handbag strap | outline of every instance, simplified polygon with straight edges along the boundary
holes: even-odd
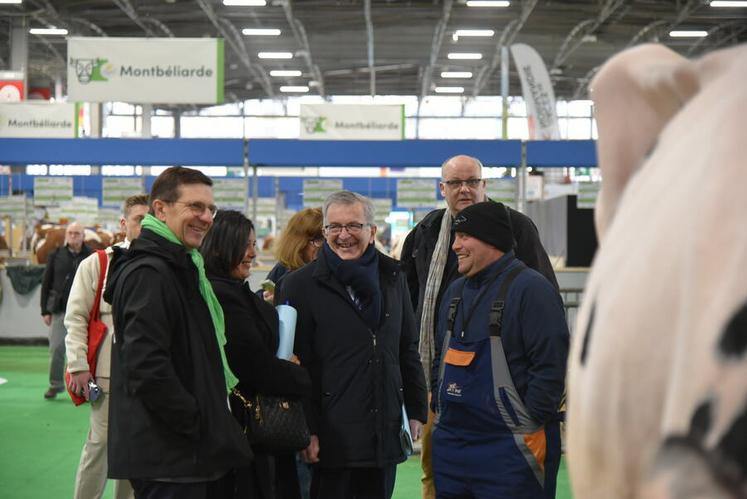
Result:
[[[108,262],[108,256],[105,250],[98,250],[96,251],[99,261],[99,277],[95,300],[89,318],[89,322],[100,319],[100,303]]]

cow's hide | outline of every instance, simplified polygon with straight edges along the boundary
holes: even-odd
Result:
[[[9,249],[9,247],[4,237],[5,236],[0,235],[0,250],[5,250]]]
[[[47,263],[48,257],[51,252],[64,244],[65,232],[65,227],[48,224],[37,226],[31,243],[36,260],[39,264],[43,264]],[[94,229],[84,228],[84,243],[93,249],[103,249],[111,245],[114,238],[111,232],[98,228]]]
[[[690,62],[661,46],[647,45],[627,50],[606,62],[591,85],[599,129],[598,151],[603,183],[595,219],[601,243],[588,281],[569,360],[568,459],[575,498],[746,498],[747,494],[747,138],[742,127],[747,113],[747,45],[724,49]]]

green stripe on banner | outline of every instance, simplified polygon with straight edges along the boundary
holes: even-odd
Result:
[[[405,106],[401,104],[401,139],[404,140],[405,138],[405,119],[406,121],[405,112]]]
[[[78,139],[79,123],[79,106],[80,104],[76,102],[74,108],[75,115],[74,118],[74,137]]]
[[[216,40],[217,42],[217,67],[216,76],[217,84],[216,101],[218,104],[223,103],[224,99],[224,40],[220,38]]]

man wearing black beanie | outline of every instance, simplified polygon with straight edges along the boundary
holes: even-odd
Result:
[[[512,249],[512,235],[507,213],[500,203],[482,202],[465,207],[453,220],[454,240],[452,248],[456,254],[461,277],[450,285],[442,300],[437,323],[434,360],[431,376],[432,406],[437,416],[433,432],[432,457],[437,499],[464,497],[483,499],[502,497],[536,499],[554,498],[560,458],[560,437],[558,411],[564,387],[569,338],[562,302],[558,293],[546,278],[517,260]]]

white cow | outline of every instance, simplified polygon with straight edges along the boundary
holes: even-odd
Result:
[[[656,498],[747,498],[747,131],[747,46],[743,45],[712,53],[692,62],[659,45],[644,45],[624,51],[606,63],[591,84],[599,130],[598,153],[603,180],[595,218],[601,245],[589,277],[569,360],[567,452],[575,499]]]

